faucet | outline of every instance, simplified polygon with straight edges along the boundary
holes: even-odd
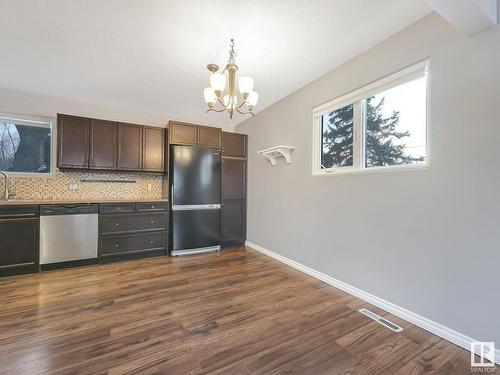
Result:
[[[10,195],[9,192],[8,188],[9,182],[9,177],[7,173],[2,171],[0,171],[0,174],[4,176],[5,185],[4,190],[4,195],[2,199],[6,201],[9,200]]]

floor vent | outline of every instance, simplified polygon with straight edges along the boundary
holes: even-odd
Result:
[[[399,332],[403,331],[403,328],[387,320],[372,312],[368,310],[363,308],[358,311],[376,321],[395,332]]]

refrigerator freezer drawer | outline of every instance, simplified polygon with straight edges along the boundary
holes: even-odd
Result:
[[[220,246],[221,214],[220,209],[202,209],[200,210],[180,210],[172,211],[172,251],[195,249]]]

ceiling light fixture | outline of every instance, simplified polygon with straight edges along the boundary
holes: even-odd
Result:
[[[239,100],[236,94],[236,74],[238,67],[235,62],[234,39],[230,39],[230,44],[229,59],[225,69],[219,73],[219,66],[215,64],[210,64],[206,67],[211,73],[209,78],[210,86],[204,89],[204,97],[208,107],[207,112],[221,112],[228,111],[231,119],[235,111],[241,114],[250,114],[254,116],[253,109],[257,103],[258,99],[258,93],[253,91],[254,83],[254,79],[247,76],[240,76],[238,82],[239,90],[241,97]],[[227,92],[224,91],[226,87],[226,82],[228,83]]]

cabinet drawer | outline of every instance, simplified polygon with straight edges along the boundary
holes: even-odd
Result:
[[[147,202],[148,203],[136,203],[136,206],[137,212],[159,211],[164,211],[167,209],[168,205],[166,202],[162,203],[158,203],[152,202],[151,203]]]
[[[160,233],[149,234],[143,235],[125,236],[102,238],[99,240],[100,250],[100,255],[102,256],[123,254],[126,253],[136,253],[154,250],[166,249],[166,232],[162,232]]]
[[[38,206],[22,205],[18,206],[0,206],[0,218],[5,218],[26,217],[34,217],[38,216]]]
[[[99,219],[99,231],[101,236],[121,234],[142,232],[166,230],[166,213],[152,213],[148,214],[144,213],[145,214],[117,215],[102,215]]]
[[[100,204],[100,213],[107,214],[118,213],[116,214],[125,213],[130,213],[135,212],[135,204],[133,203],[117,203],[115,204]]]

